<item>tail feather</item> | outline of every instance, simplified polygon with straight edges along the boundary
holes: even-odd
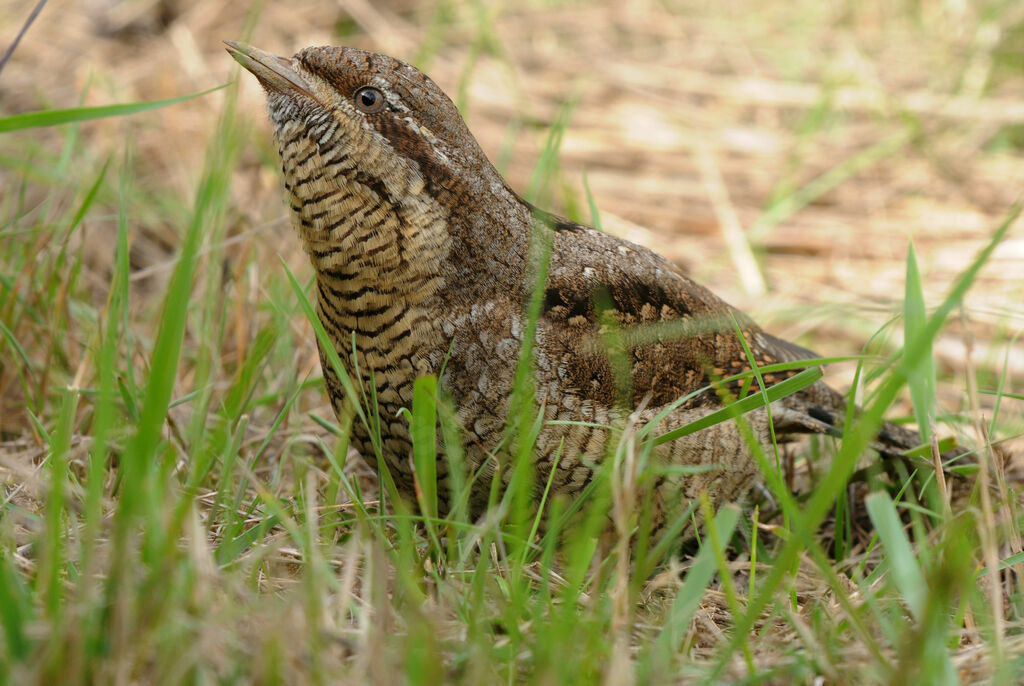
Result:
[[[833,389],[819,382],[801,392],[783,399],[779,403],[782,411],[773,410],[773,426],[777,432],[786,434],[815,433],[841,437],[847,409],[846,398]],[[905,458],[907,452],[921,446],[923,442],[919,432],[885,420],[870,446],[884,457],[891,459]],[[963,455],[965,451],[959,448],[954,448],[941,454],[942,460],[949,460]]]
[[[847,410],[847,398],[820,380],[797,393],[780,400],[777,407],[773,406],[773,426],[778,434],[804,434],[811,433],[824,434],[840,437]],[[919,432],[885,421],[870,446],[887,458],[904,458],[906,452],[922,445],[922,440]],[[761,341],[775,359],[786,362],[799,362],[811,360],[819,357],[816,353],[783,339],[761,332]],[[961,456],[965,451],[953,448],[941,456],[946,460]]]

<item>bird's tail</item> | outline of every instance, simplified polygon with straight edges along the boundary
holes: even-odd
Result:
[[[817,433],[841,437],[848,406],[847,398],[823,382],[819,381],[796,393],[780,400],[772,407],[773,425],[777,433],[786,434]],[[903,458],[906,452],[920,446],[923,442],[919,433],[905,427],[885,421],[871,444],[874,449],[887,458]],[[761,331],[760,336],[774,358],[781,361],[796,362],[810,361],[818,357],[814,352]],[[952,459],[963,454],[964,450],[954,449],[942,454],[943,459]]]
[[[804,390],[780,400],[781,413],[773,407],[773,426],[778,433],[818,433],[841,437],[847,411],[847,398],[822,382],[817,382]],[[906,457],[907,452],[921,446],[923,441],[919,432],[885,420],[870,446],[884,457],[893,459]],[[942,453],[941,457],[945,462],[961,456],[966,452],[957,446]]]

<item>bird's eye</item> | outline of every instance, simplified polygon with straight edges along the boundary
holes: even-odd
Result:
[[[368,113],[374,113],[380,111],[383,107],[385,103],[385,99],[383,93],[377,88],[370,86],[365,86],[358,89],[354,95],[355,106],[362,111]]]

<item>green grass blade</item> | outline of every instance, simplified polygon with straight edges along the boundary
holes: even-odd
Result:
[[[586,172],[582,174],[585,195],[590,213],[590,218],[592,226],[599,231],[603,231],[603,228],[598,207],[595,199],[590,187],[588,176]]]
[[[50,489],[47,500],[45,536],[39,542],[41,562],[38,583],[45,584],[43,595],[48,616],[56,624],[63,612],[62,569],[65,562],[65,549],[62,543],[65,533],[65,510],[67,506],[68,457],[74,426],[75,415],[80,397],[77,389],[68,389],[63,394],[58,426],[52,436],[49,455]]]
[[[96,179],[87,192],[73,218],[68,229],[69,234],[75,230],[86,215],[93,204],[99,191],[102,186],[111,159],[109,156],[104,163]]]
[[[374,433],[373,428],[364,411],[359,394],[345,370],[334,344],[315,311],[303,288],[282,258],[281,262],[293,291],[298,298],[302,310],[313,328],[321,349],[342,384],[347,401],[351,403],[355,409],[357,415],[364,424],[372,437]]]
[[[893,502],[886,492],[876,492],[869,495],[865,500],[866,509],[886,553],[886,557],[896,589],[900,592],[914,616],[919,619],[923,614],[926,601],[927,589],[925,579],[906,534]]]
[[[437,408],[436,404],[437,386],[437,378],[427,374],[416,379],[414,383],[411,425],[411,434],[413,446],[413,462],[421,512],[427,518],[437,517],[437,480],[436,475],[437,453]]]
[[[770,403],[792,394],[813,384],[824,375],[820,367],[812,367],[766,389],[763,394],[749,396],[676,429],[657,436],[652,439],[656,446],[696,432],[764,406],[766,401]]]
[[[998,567],[999,570],[1007,569],[1019,564],[1024,563],[1024,551],[1022,551],[1009,556],[1000,560]],[[976,577],[980,578],[990,574],[991,570],[987,567],[984,567],[976,573]]]
[[[975,281],[978,275],[997,247],[1002,242],[1010,228],[1020,215],[1024,205],[1016,204],[1011,208],[986,245],[957,280],[950,292],[928,321],[928,325],[910,342],[911,354],[909,361],[904,355],[904,365],[918,363],[917,356],[925,353],[925,341],[933,339],[954,309],[959,307],[968,291]]]
[[[0,626],[7,648],[8,656],[19,661],[26,658],[30,649],[30,643],[26,634],[27,626],[32,618],[32,595],[25,586],[10,556],[10,549],[5,544],[0,551]]]
[[[12,331],[0,319],[0,340],[6,341],[8,345],[12,348],[20,361],[23,369],[31,369],[31,365],[24,349]],[[0,346],[1,351],[3,346]]]
[[[456,411],[451,407],[451,402],[443,396],[439,399],[438,408],[439,423],[444,444],[444,452],[448,470],[449,492],[449,505],[448,520],[454,524],[464,523],[467,519],[466,511],[470,487],[467,481],[462,429],[458,424]],[[455,540],[453,536],[450,540],[450,549],[453,559]]]
[[[231,84],[223,84],[216,87],[200,92],[163,100],[89,107],[48,110],[24,113],[0,118],[0,133],[31,128],[37,128],[96,119],[128,115],[169,106],[206,95],[224,88]]]
[[[918,361],[912,366],[908,366],[908,385],[915,412],[917,423],[924,443],[929,441],[934,415],[936,375],[932,353],[932,339],[921,335],[927,323],[927,317],[920,274],[917,263],[913,242],[908,247],[904,304],[904,318],[907,341],[920,341],[921,349],[916,356]],[[904,361],[909,353],[905,348]]]

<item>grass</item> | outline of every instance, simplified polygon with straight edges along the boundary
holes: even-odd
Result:
[[[902,303],[906,345],[868,346],[857,356],[853,391],[865,412],[845,418],[844,437],[800,447],[787,471],[785,453],[756,451],[769,497],[755,510],[694,503],[673,527],[681,530],[690,514],[702,523],[691,547],[643,539],[652,446],[717,420],[731,420],[818,378],[815,368],[767,390],[751,375],[749,395],[703,423],[660,436],[649,426],[625,427],[585,497],[570,503],[541,490],[546,526],[537,514],[529,456],[539,419],[523,372],[511,424],[511,487],[493,494],[488,516],[472,522],[464,506],[437,517],[437,489],[449,487],[457,504],[476,475],[465,472],[454,409],[431,377],[420,378],[409,413],[420,515],[397,498],[385,472],[378,481],[360,472],[347,450],[351,422],[381,422],[372,399],[348,384],[349,415],[327,417],[311,341],[326,336],[308,303],[308,272],[260,255],[258,248],[230,249],[238,200],[231,193],[248,149],[266,144],[248,132],[236,85],[202,141],[206,156],[188,199],[151,183],[132,139],[105,155],[79,124],[92,115],[156,116],[152,106],[186,107],[213,100],[182,97],[0,117],[0,148],[5,193],[0,194],[0,504],[0,683],[639,683],[739,681],[753,683],[901,683],[1020,682],[1023,665],[1020,510],[1013,483],[985,437],[1006,437],[1005,417],[1019,400],[1005,363],[950,380],[936,351],[1014,225],[1015,211],[998,221],[943,295],[931,299],[914,251],[906,259]],[[903,394],[909,394],[916,420],[935,438],[975,425],[977,472],[941,485],[941,471],[920,460],[885,472],[867,456],[869,439]],[[864,148],[798,184],[793,177],[752,223],[767,234],[890,154],[898,137]],[[171,215],[174,265],[165,279],[137,280],[144,216]],[[566,106],[551,130],[529,186],[532,194],[567,184],[561,143],[574,127]],[[474,5],[469,66],[498,49],[495,16]],[[983,392],[994,393],[987,421],[978,407],[947,418],[939,409],[940,390],[952,388],[978,402]],[[103,271],[90,265],[93,231],[112,228]],[[438,10],[421,60],[430,61],[450,16]],[[436,437],[445,445],[449,481],[436,481]],[[836,116],[831,110],[802,128],[809,137]],[[588,182],[582,206],[597,218],[597,203]],[[468,97],[472,66],[461,72],[459,92]],[[611,331],[611,342],[641,332]],[[870,338],[891,340],[891,325]],[[277,166],[267,154],[260,169]]]

